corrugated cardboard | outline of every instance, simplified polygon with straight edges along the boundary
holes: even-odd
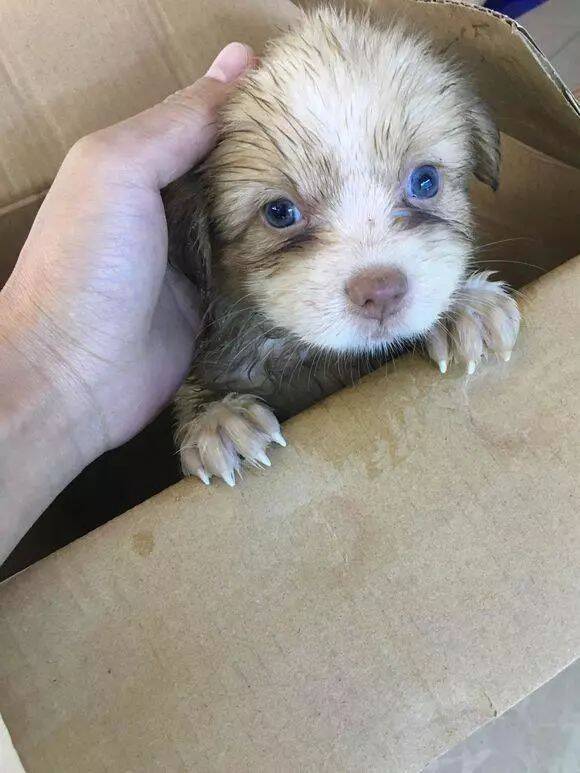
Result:
[[[528,289],[522,338],[509,366],[493,364],[468,380],[459,372],[440,380],[426,361],[402,360],[285,425],[290,447],[272,453],[273,468],[264,474],[250,472],[235,490],[185,481],[0,586],[0,708],[28,772],[89,773],[106,770],[228,771],[363,770],[413,771],[552,676],[580,653],[578,481],[580,477],[578,432],[580,361],[577,326],[580,303],[580,264],[578,260],[552,272]]]
[[[477,187],[478,216],[489,239],[517,239],[482,255],[488,260],[519,260],[513,279],[521,284],[540,272],[542,278],[524,290],[524,328],[511,364],[491,363],[469,379],[454,370],[444,380],[421,359],[403,359],[291,421],[285,428],[290,448],[273,452],[273,468],[266,473],[249,472],[237,489],[182,482],[0,586],[0,708],[27,771],[120,771],[363,770],[414,771],[552,676],[580,653],[578,480],[580,476],[578,420],[580,258],[543,274],[580,250],[578,217],[580,125],[568,93],[515,25],[473,9],[406,3],[406,10],[457,44],[467,57],[485,40],[478,76],[502,124],[506,163],[498,196]],[[163,0],[117,4],[44,6],[31,1],[1,4],[0,47],[8,78],[0,86],[13,101],[0,120],[0,195],[13,225],[0,221],[15,245],[26,229],[15,213],[31,216],[65,149],[78,135],[149,104],[200,73],[221,43],[235,36],[259,44],[273,24],[299,13],[287,3]],[[518,84],[512,105],[497,109]],[[375,3],[390,13],[394,2]]]

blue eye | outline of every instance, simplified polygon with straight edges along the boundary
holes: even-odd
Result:
[[[424,165],[414,169],[408,179],[407,186],[407,195],[412,198],[423,199],[433,198],[437,194],[439,187],[439,172],[434,166],[428,165]]]
[[[286,228],[296,223],[301,220],[302,216],[297,206],[290,199],[281,198],[268,203],[264,208],[264,215],[268,223],[275,228]]]

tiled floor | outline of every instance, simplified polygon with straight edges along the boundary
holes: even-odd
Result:
[[[493,721],[427,767],[423,773],[580,773],[580,660],[497,719]],[[580,0],[550,0],[518,19],[551,61],[562,78],[572,90],[580,87]]]
[[[577,661],[557,676],[503,715],[478,731],[465,741],[425,768],[424,773],[578,773],[580,769],[580,661]]]
[[[580,87],[580,0],[549,0],[519,18],[518,22],[524,26],[555,67],[561,77],[570,88],[574,89]]]

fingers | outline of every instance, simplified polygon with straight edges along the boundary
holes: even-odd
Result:
[[[209,151],[215,141],[217,111],[227,98],[233,84],[255,61],[251,47],[235,42],[225,47],[218,55],[204,76],[193,84],[171,95],[164,101],[122,122],[84,138],[79,144],[84,155],[109,164],[117,176],[160,189],[196,165]]]
[[[163,187],[187,171],[204,157],[212,147],[215,140],[217,110],[224,102],[230,91],[231,84],[245,72],[252,60],[252,50],[242,43],[231,43],[223,49],[214,61],[205,76],[192,85],[172,95],[163,102],[129,120],[127,128],[141,145],[142,162],[149,173],[155,176],[158,187]]]
[[[245,44],[234,42],[227,45],[218,55],[208,70],[205,77],[213,79],[225,84],[230,84],[243,74],[250,65],[254,57],[251,47]]]

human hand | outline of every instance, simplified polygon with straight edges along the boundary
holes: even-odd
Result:
[[[215,114],[237,77],[253,62],[250,48],[235,42],[221,52],[204,78],[143,113],[80,140],[68,154],[40,210],[13,273],[0,296],[0,561],[46,506],[94,458],[134,436],[169,401],[190,365],[199,322],[195,291],[190,283],[167,264],[167,228],[160,190],[195,165],[210,150],[215,138]]]
[[[230,44],[219,56],[205,78],[141,114],[82,139],[69,152],[41,208],[15,270],[3,294],[30,364],[61,389],[64,402],[83,400],[85,410],[92,412],[91,427],[101,425],[92,454],[118,445],[137,433],[167,402],[181,382],[191,360],[198,320],[195,290],[185,278],[167,265],[167,230],[160,189],[195,165],[213,145],[215,109],[225,100],[231,82],[249,66],[252,51],[241,44]],[[77,417],[82,411],[76,403],[70,410]]]

